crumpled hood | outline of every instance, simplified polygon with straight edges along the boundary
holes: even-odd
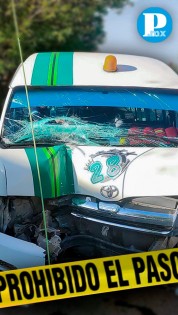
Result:
[[[177,183],[178,173],[178,148],[156,148],[112,147],[90,146],[70,146],[61,145],[47,148],[37,148],[38,157],[44,198],[54,198],[71,194],[77,194],[95,198],[107,201],[116,201],[126,197],[141,196],[164,196],[178,195],[178,187]],[[1,184],[0,192],[2,196],[6,195],[13,196],[40,196],[38,174],[36,164],[36,160],[33,148],[28,148],[22,149],[13,148],[9,149],[0,149],[0,168],[1,176],[0,180]]]

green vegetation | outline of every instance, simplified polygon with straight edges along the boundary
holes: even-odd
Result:
[[[22,44],[24,59],[32,53],[40,51],[92,51],[97,49],[97,45],[102,42],[104,37],[103,24],[103,18],[107,11],[107,7],[121,8],[129,0],[29,0],[15,0],[18,19],[21,43]],[[20,61],[17,45],[12,15],[11,0],[1,1],[0,8],[0,81],[1,95],[3,90],[3,86],[7,85],[13,73]]]

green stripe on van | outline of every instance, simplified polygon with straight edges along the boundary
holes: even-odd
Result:
[[[54,70],[53,81],[53,85],[57,85],[57,79],[58,71],[59,57],[59,53],[56,53],[55,67]]]
[[[45,148],[37,148],[37,152],[39,164],[42,186],[43,194],[44,198],[52,198],[74,193],[74,185],[73,170],[71,156],[71,150],[64,145],[60,145],[62,146],[57,146]],[[31,168],[33,180],[35,195],[36,196],[40,197],[39,179],[36,164],[36,160],[34,150],[33,148],[26,148],[25,151],[27,155]]]
[[[53,155],[53,165],[55,168],[54,172],[55,188],[56,195],[59,196],[60,194],[60,181],[59,170],[59,166],[60,162],[59,164],[60,159],[59,150],[55,150],[53,147],[49,147],[48,150],[48,152],[49,150],[52,157]]]
[[[56,85],[68,86],[73,85],[73,52],[62,52],[59,54],[59,58],[58,69],[56,79],[55,81]]]
[[[73,52],[61,52],[53,53],[55,52],[49,53],[39,53],[36,58],[34,65],[31,82],[31,85],[42,86],[61,86],[68,86],[73,85]]]
[[[43,150],[43,148],[37,148],[37,154],[39,163],[40,173],[42,185],[42,189],[44,198],[47,198],[54,197],[51,174],[51,167],[50,165],[51,159],[47,157]],[[28,159],[30,163],[33,179],[35,195],[40,197],[40,190],[38,174],[37,170],[35,153],[33,148],[29,148],[25,149]]]
[[[54,198],[55,196],[55,184],[54,171],[53,162],[51,158],[51,154],[48,152],[48,148],[43,148],[43,151],[47,158],[49,162],[50,179],[51,190],[51,194]]]
[[[31,81],[31,85],[35,85],[40,86],[40,85],[44,86],[48,84],[48,77],[50,62],[52,54],[51,52],[49,53],[39,53],[36,58],[34,65]]]
[[[48,74],[48,79],[47,83],[48,85],[52,85],[53,79],[53,75],[55,64],[55,58],[56,54],[54,53],[52,53],[50,59]]]

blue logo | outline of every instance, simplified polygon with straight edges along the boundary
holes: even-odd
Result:
[[[137,22],[137,28],[140,35],[143,39],[149,42],[156,43],[161,42],[168,38],[172,31],[172,19],[169,13],[163,9],[161,8],[156,7],[152,7],[145,10],[139,15]]]

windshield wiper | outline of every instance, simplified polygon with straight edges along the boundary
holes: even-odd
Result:
[[[1,144],[3,148],[20,147],[34,147],[34,145],[33,141],[25,142],[26,141],[20,142],[21,141],[12,143],[6,143],[3,141],[1,141],[0,144]],[[43,147],[41,146],[47,147],[51,147],[57,145],[59,145],[59,143],[55,142],[51,142],[39,141],[41,142],[36,142],[36,146],[39,147]],[[60,144],[62,144],[61,142]]]

